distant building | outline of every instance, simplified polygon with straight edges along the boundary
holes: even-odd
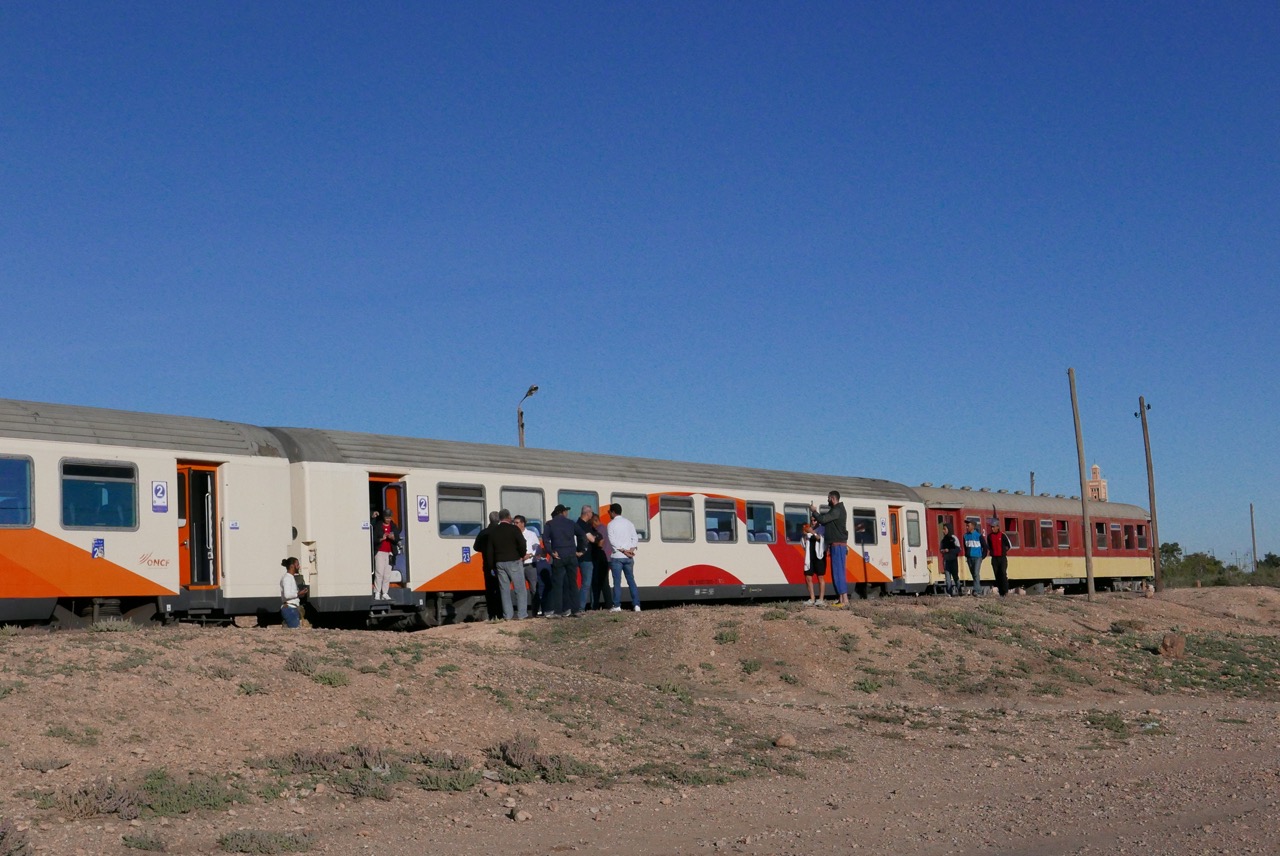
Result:
[[[1091,477],[1086,483],[1089,500],[1104,502],[1108,501],[1108,496],[1107,481],[1100,476],[1100,467],[1094,464],[1091,468]]]

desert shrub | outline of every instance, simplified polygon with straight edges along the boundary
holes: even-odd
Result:
[[[786,620],[789,616],[787,609],[777,608],[773,608],[764,611],[761,618],[766,621],[775,620]]]
[[[429,750],[421,754],[417,762],[434,769],[448,771],[458,771],[470,769],[473,765],[470,759],[464,756],[460,756],[446,750]]]
[[[91,632],[100,633],[125,632],[135,632],[140,630],[140,625],[121,619],[101,619],[92,623],[89,628]]]
[[[338,670],[325,670],[316,672],[310,676],[316,683],[326,686],[335,687],[346,686],[350,684],[350,676],[345,672]]]
[[[240,793],[215,776],[197,773],[188,775],[186,781],[178,781],[165,770],[156,768],[145,775],[141,790],[146,808],[158,816],[176,816],[200,810],[220,811],[241,798]]]
[[[140,833],[126,834],[122,836],[122,843],[127,848],[153,852],[165,852],[167,848],[162,839],[153,832],[142,832]]]
[[[59,738],[75,745],[88,747],[97,745],[100,732],[97,728],[87,727],[79,731],[63,725],[55,725],[48,728],[45,733],[46,736]]]
[[[21,689],[25,688],[25,683],[21,681],[15,681],[0,683],[0,700]]]
[[[515,736],[498,744],[495,748],[496,752],[496,758],[504,761],[507,765],[517,769],[529,769],[537,766],[538,758],[537,750],[538,742],[537,736],[524,732],[518,732]]]
[[[252,681],[247,680],[240,682],[238,689],[239,694],[249,696],[261,694],[266,692],[265,688],[262,684]]]
[[[483,779],[481,772],[477,770],[448,771],[444,770],[431,770],[418,778],[417,783],[423,790],[457,792],[469,790],[479,784]]]
[[[760,670],[761,664],[759,660],[751,659],[741,660],[740,665],[744,673],[748,675],[752,674]]]
[[[736,629],[730,628],[726,628],[717,632],[714,637],[715,642],[719,644],[729,644],[738,642],[738,633]]]
[[[25,832],[17,829],[10,821],[0,821],[0,856],[29,856],[32,852],[31,846]]]
[[[60,758],[50,757],[39,757],[21,761],[21,766],[25,769],[45,773],[64,768],[70,765],[71,762]]]
[[[115,814],[128,821],[139,817],[144,800],[137,790],[107,779],[98,779],[58,793],[52,799],[52,807],[68,819],[82,819],[111,814]]]
[[[307,852],[311,849],[313,841],[310,836],[302,833],[276,832],[244,829],[225,834],[218,839],[218,843],[223,852],[254,854],[273,854]]]
[[[307,676],[311,676],[315,674],[318,664],[318,659],[313,653],[298,650],[291,652],[287,657],[284,664],[284,670],[298,673]]]

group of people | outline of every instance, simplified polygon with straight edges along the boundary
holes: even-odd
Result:
[[[611,612],[621,612],[621,582],[625,576],[633,611],[640,612],[641,606],[634,575],[634,557],[639,545],[637,529],[623,514],[620,503],[609,506],[610,521],[605,526],[592,505],[583,505],[577,519],[568,518],[569,507],[557,505],[539,535],[523,515],[513,515],[506,509],[491,513],[489,525],[477,535],[472,549],[483,558],[488,614],[521,621],[533,614],[549,618],[578,617],[589,609],[604,609],[607,592],[606,568],[612,572]]]
[[[939,546],[944,565],[945,590],[948,597],[959,596],[963,593],[959,573],[959,558],[963,553],[972,581],[971,595],[981,596],[984,592],[981,582],[982,563],[987,557],[991,558],[993,573],[1000,596],[1005,596],[1009,593],[1008,570],[1008,554],[1012,547],[1011,541],[1001,529],[998,521],[992,520],[990,527],[990,536],[983,534],[974,521],[966,521],[964,534],[962,542],[952,533],[950,525],[944,524]]]

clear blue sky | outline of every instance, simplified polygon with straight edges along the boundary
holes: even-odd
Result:
[[[1148,504],[1137,396],[1149,399],[1162,538],[1226,558],[1249,551],[1249,502],[1257,504],[1259,552],[1280,552],[1280,381],[1274,358],[1280,296],[1280,7],[1275,3],[511,3],[6,2],[0,8],[0,339],[6,397],[480,442],[515,443],[515,404],[531,382],[542,391],[525,405],[529,446],[1017,489],[1079,493],[1066,368],[1076,368],[1089,464],[1101,464],[1114,500]]]

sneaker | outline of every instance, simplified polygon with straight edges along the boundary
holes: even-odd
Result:
[[[805,600],[804,605],[809,606],[811,607],[816,605],[816,601],[814,599],[810,599],[806,601]]]
[[[542,617],[544,613],[543,612],[542,610],[538,610],[536,614],[537,616]]]
[[[550,613],[546,613],[545,618],[550,619],[558,619],[561,617],[558,613],[552,612]]]
[[[558,617],[566,618],[573,617],[573,613],[570,611],[565,611]]]
[[[635,612],[641,612],[641,607],[639,604],[635,604],[633,608],[634,613]]]
[[[610,610],[610,612],[617,613],[622,611],[620,606],[613,606]]]

